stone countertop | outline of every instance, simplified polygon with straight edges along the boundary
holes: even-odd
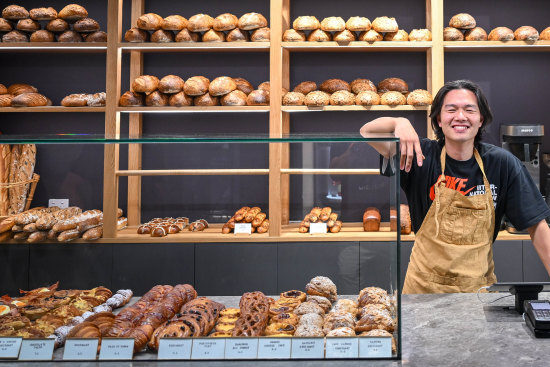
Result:
[[[402,296],[402,360],[356,360],[268,361],[195,361],[185,362],[186,366],[208,367],[249,365],[256,367],[282,367],[299,366],[306,367],[363,366],[367,363],[371,366],[500,366],[546,366],[550,360],[550,339],[537,339],[526,326],[521,315],[514,310],[514,296],[502,298],[505,293],[477,294],[406,295]],[[153,353],[139,353],[132,362],[80,362],[78,366],[131,366],[136,365],[159,366],[174,366],[183,362],[157,362]],[[2,366],[68,366],[66,361],[32,363],[16,362],[3,362]],[[209,297],[230,307],[235,307],[240,297]],[[550,293],[541,293],[541,299],[550,299]]]

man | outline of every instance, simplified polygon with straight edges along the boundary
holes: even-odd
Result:
[[[550,273],[550,229],[545,220],[550,211],[526,169],[516,157],[502,148],[481,142],[482,131],[492,120],[492,114],[480,87],[467,79],[446,83],[435,96],[430,114],[431,122],[437,140],[420,139],[409,121],[404,118],[382,117],[365,124],[360,131],[365,138],[369,133],[393,133],[400,139],[401,149],[400,155],[401,185],[408,199],[416,238],[404,284],[403,293],[425,293],[476,292],[479,288],[496,282],[492,252],[492,245],[498,233],[499,224],[504,214],[519,231],[527,228],[534,246],[546,269]],[[390,143],[369,143],[386,159],[395,154]]]

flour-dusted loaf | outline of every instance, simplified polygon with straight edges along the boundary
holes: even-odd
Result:
[[[18,95],[14,97],[11,103],[11,107],[33,107],[46,106],[51,105],[51,101],[47,97],[42,94],[38,93],[24,93]]]
[[[488,38],[486,31],[482,28],[480,27],[476,27],[471,29],[466,30],[466,31],[464,35],[466,41],[486,41]]]
[[[375,105],[379,105],[380,103],[380,95],[377,93],[371,90],[368,90],[361,92],[356,95],[355,102],[358,105],[368,106]]]
[[[24,144],[20,145],[14,145],[12,151],[12,160],[10,168],[9,184],[22,183],[31,180],[33,175],[36,161],[36,146],[33,144]],[[15,214],[23,212],[25,207],[30,182],[18,185],[10,188],[9,191],[9,201],[10,203],[9,214]]]
[[[158,89],[159,80],[156,76],[148,75],[141,75],[134,79],[131,87],[134,92],[143,93],[147,95]]]
[[[190,96],[198,96],[203,95],[208,92],[210,83],[209,79],[203,76],[194,76],[189,78],[185,81],[184,90],[185,93]]]
[[[250,37],[249,32],[238,28],[235,28],[227,33],[226,37],[226,41],[229,42],[249,41]]]
[[[322,20],[322,21],[320,26],[321,30],[328,32],[337,31],[342,31],[345,29],[346,25],[345,20],[340,17],[327,17]]]
[[[444,35],[444,41],[463,41],[464,39],[464,35],[462,31],[461,30],[454,27],[445,27],[443,37]]]
[[[431,105],[432,101],[432,97],[430,93],[426,90],[420,89],[416,89],[407,95],[407,104],[415,106],[426,106]]]
[[[144,14],[139,17],[136,23],[138,28],[143,30],[154,31],[161,29],[164,19],[159,15],[155,13],[146,13],[148,14]]]
[[[346,29],[345,30],[337,32],[335,32],[333,37],[333,41],[340,42],[351,42],[356,40],[356,36],[354,32],[353,32]]]
[[[213,29],[217,31],[229,31],[236,28],[238,24],[238,17],[233,14],[229,13],[225,13],[217,16],[214,20],[213,25]]]
[[[380,99],[381,104],[384,105],[388,105],[392,106],[399,105],[405,105],[406,103],[406,98],[402,93],[395,91],[389,91],[384,93],[383,93]]]
[[[243,92],[240,90],[236,89],[227,94],[223,95],[224,96],[220,98],[220,101],[221,105],[228,106],[243,106],[247,105],[247,95]]]
[[[288,42],[302,42],[307,40],[306,35],[303,31],[299,30],[291,29],[289,29],[284,32],[283,37],[283,41]]]
[[[161,27],[163,30],[172,31],[181,31],[182,29],[186,28],[188,24],[188,20],[184,17],[180,15],[171,15],[166,17],[165,17],[161,23]]]
[[[196,14],[189,18],[187,26],[187,29],[192,32],[205,32],[209,30],[213,27],[214,19],[209,15],[200,13],[202,14]]]
[[[489,32],[488,39],[490,41],[507,41],[514,40],[514,31],[507,27],[496,27]]]
[[[460,13],[455,15],[451,18],[449,22],[449,26],[452,27],[460,29],[472,29],[476,27],[476,21],[473,16],[467,13]]]
[[[157,30],[152,33],[150,38],[151,42],[158,43],[166,43],[173,42],[175,41],[175,37],[173,32],[168,30],[160,29],[158,30]]]
[[[349,18],[345,25],[347,30],[354,32],[360,32],[367,31],[371,29],[371,23],[369,19],[365,17],[355,16]]]
[[[74,30],[81,33],[90,33],[98,31],[100,28],[99,24],[96,20],[86,17],[88,18],[82,18],[75,22],[73,26],[73,30]]]
[[[514,35],[516,40],[529,41],[535,41],[539,39],[539,34],[537,30],[533,27],[531,26],[521,26],[514,31]]]
[[[409,36],[407,32],[404,30],[399,29],[401,30],[399,30],[395,32],[386,32],[383,38],[384,41],[400,41],[404,42],[409,40]]]
[[[264,27],[253,30],[250,36],[250,40],[253,42],[266,42],[270,41],[270,28],[268,27]]]
[[[372,42],[378,41],[382,41],[384,37],[380,33],[373,29],[369,29],[371,30],[361,32],[358,38],[359,41]]]
[[[302,31],[315,30],[320,28],[320,23],[318,19],[314,16],[299,16],[294,20],[293,25],[293,29],[298,31]]]
[[[380,33],[387,32],[397,32],[399,29],[398,25],[394,17],[381,16],[374,19],[371,25],[372,29]]]
[[[182,30],[176,34],[175,41],[178,42],[199,42],[201,37],[201,34],[197,32],[192,32],[187,29]]]
[[[53,32],[46,30],[39,30],[34,32],[33,32],[30,37],[30,42],[54,42],[55,40],[55,36]]]
[[[377,88],[376,85],[371,81],[372,80],[359,78],[354,80],[350,83],[351,91],[356,94],[366,91],[370,91],[377,92]]]
[[[211,29],[207,31],[202,35],[202,41],[205,42],[224,42],[225,40],[225,33],[220,31],[216,31],[212,29]]]
[[[163,93],[170,94],[178,93],[182,91],[184,87],[184,80],[180,77],[176,75],[166,75],[159,81],[158,90]]]
[[[432,35],[430,30],[428,29],[413,29],[409,34],[409,41],[431,41],[432,39]]]
[[[244,30],[251,30],[265,27],[269,26],[267,20],[263,15],[259,13],[251,12],[252,13],[247,13],[241,16],[238,21],[238,28]]]

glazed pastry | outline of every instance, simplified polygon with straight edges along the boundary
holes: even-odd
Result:
[[[280,298],[285,298],[296,299],[302,302],[305,302],[307,297],[307,296],[304,292],[297,290],[289,290],[291,291],[287,291],[280,294]]]

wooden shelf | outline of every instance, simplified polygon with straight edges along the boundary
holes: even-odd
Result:
[[[320,107],[298,106],[282,106],[281,109],[284,112],[297,112],[312,111],[310,112],[319,111],[428,111],[430,108],[430,106],[421,106],[401,105],[395,106],[379,105],[369,106],[351,105],[349,106],[326,106]]]
[[[184,43],[180,42],[160,43],[126,43],[119,43],[118,46],[123,52],[137,51],[146,52],[215,52],[268,52],[270,48],[270,42],[220,42],[210,43],[206,42]]]
[[[101,112],[101,113],[105,112],[105,107],[75,107],[53,106],[46,106],[42,107],[1,107],[0,112],[53,112],[57,113],[76,112],[80,113],[81,112],[94,112],[96,113]]]
[[[290,51],[309,52],[321,51],[325,52],[330,51],[339,51],[360,52],[371,51],[378,52],[382,51],[403,52],[422,52],[432,48],[432,42],[398,42],[388,41],[366,42],[362,41],[342,42],[330,41],[328,42],[282,42],[282,47]]]
[[[92,43],[92,42],[69,43],[49,42],[23,42],[21,43],[0,43],[0,51],[26,51],[30,52],[35,51],[45,52],[43,51],[54,52],[106,52],[107,48],[107,43],[103,42]]]
[[[269,112],[270,108],[269,106],[191,106],[189,107],[117,107],[115,111],[126,113],[187,113],[210,112]]]
[[[537,41],[533,42],[519,41],[509,41],[505,42],[497,41],[446,41],[442,43],[446,52],[499,52],[506,51],[510,52],[541,51],[550,51],[550,41]]]

